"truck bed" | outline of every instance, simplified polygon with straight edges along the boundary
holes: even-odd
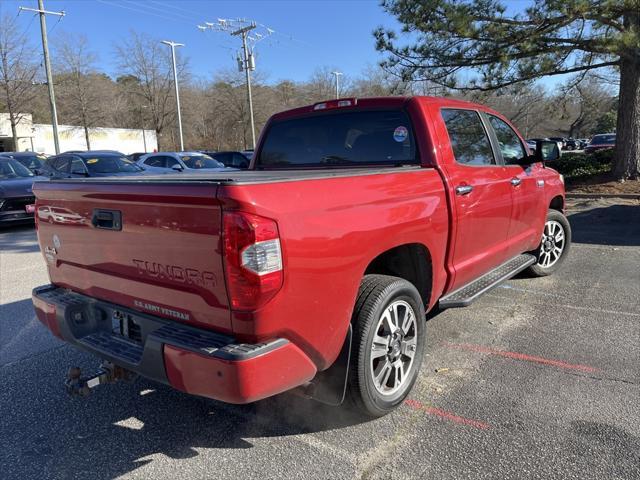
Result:
[[[71,182],[75,183],[126,184],[164,183],[168,184],[175,183],[204,183],[222,185],[231,185],[254,184],[288,182],[329,178],[375,175],[419,170],[420,166],[410,165],[412,166],[388,167],[333,168],[312,169],[252,170],[232,170],[228,172],[223,171],[183,173],[181,172],[130,177],[104,177],[49,180],[53,183],[64,183]]]

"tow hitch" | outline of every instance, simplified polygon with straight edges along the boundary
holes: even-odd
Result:
[[[76,395],[84,397],[89,395],[92,389],[102,384],[109,383],[115,383],[120,380],[131,381],[137,376],[137,374],[116,365],[110,362],[104,362],[94,374],[87,376],[83,376],[80,367],[72,367],[69,369],[65,383],[66,391],[71,395]]]

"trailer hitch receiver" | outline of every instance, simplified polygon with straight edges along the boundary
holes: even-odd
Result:
[[[71,367],[68,372],[65,383],[65,388],[70,395],[77,395],[83,397],[88,396],[91,392],[91,390],[99,385],[107,383],[115,383],[120,380],[131,381],[137,376],[137,374],[114,364],[110,362],[104,362],[96,372],[88,376],[83,376],[80,367]]]

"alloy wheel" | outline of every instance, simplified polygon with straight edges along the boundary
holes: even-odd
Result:
[[[537,263],[540,267],[549,268],[559,261],[562,255],[565,245],[565,234],[563,226],[558,222],[554,220],[548,220],[545,224]]]
[[[370,372],[376,390],[383,395],[391,395],[400,390],[408,379],[416,352],[417,342],[417,319],[413,308],[406,302],[402,300],[396,300],[389,305],[381,315],[376,327],[371,348]]]

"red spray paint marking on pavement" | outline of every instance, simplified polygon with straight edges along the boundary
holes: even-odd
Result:
[[[416,400],[408,399],[404,403],[411,408],[424,411],[429,414],[437,416],[454,422],[460,424],[474,427],[479,429],[486,430],[490,428],[490,425],[484,422],[470,419],[456,415],[451,412],[446,411],[439,408],[427,406]]]
[[[542,357],[529,355],[521,353],[494,349],[480,345],[470,344],[453,344],[445,342],[445,345],[450,348],[455,348],[499,356],[512,359],[537,363],[565,369],[576,370],[588,373],[598,372],[599,369],[585,365],[577,364],[573,364],[557,360],[550,359]]]

